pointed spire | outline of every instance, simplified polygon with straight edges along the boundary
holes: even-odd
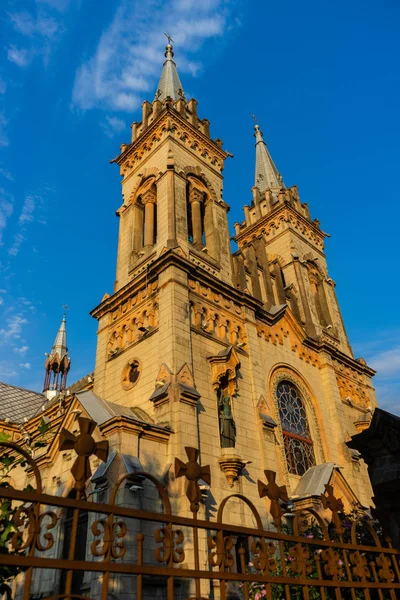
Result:
[[[255,129],[256,147],[255,187],[256,185],[262,194],[266,189],[280,188],[284,187],[281,175],[279,173],[273,161],[265,143],[258,124],[256,122],[254,129]]]
[[[164,63],[162,72],[155,96],[156,99],[162,102],[166,97],[170,97],[175,101],[181,99],[185,99],[185,97],[181,82],[178,75],[175,62],[173,60],[174,53],[173,52],[173,48],[170,42],[173,41],[169,35],[165,34],[168,39],[168,43],[166,47],[165,55],[166,59]]]
[[[50,357],[54,357],[57,353],[60,360],[67,354],[68,350],[66,343],[66,315],[64,312],[63,318],[61,323],[51,352]]]

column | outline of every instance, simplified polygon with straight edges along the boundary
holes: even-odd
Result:
[[[202,242],[202,222],[201,207],[201,203],[203,199],[203,193],[196,188],[192,187],[189,193],[189,200],[191,207],[192,226],[193,244],[199,246]]]
[[[145,209],[145,221],[144,242],[144,246],[154,246],[154,218],[155,208],[156,196],[150,189],[142,195],[142,201],[144,205]]]

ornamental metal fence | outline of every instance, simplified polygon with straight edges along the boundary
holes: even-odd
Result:
[[[238,598],[245,600],[336,599],[400,599],[400,552],[392,547],[389,539],[382,541],[372,518],[359,514],[350,518],[344,514],[342,501],[334,497],[333,488],[328,485],[320,501],[332,517],[328,523],[316,510],[308,509],[285,516],[284,507],[288,499],[285,486],[277,486],[275,472],[265,471],[266,481],[258,481],[259,496],[268,498],[269,514],[262,517],[252,502],[242,494],[230,494],[216,509],[213,519],[198,518],[203,498],[200,483],[211,486],[210,467],[198,464],[198,449],[186,448],[187,462],[175,458],[175,478],[186,478],[187,516],[173,515],[171,496],[166,486],[150,473],[139,471],[122,476],[110,494],[108,502],[93,501],[96,494],[85,496],[86,483],[91,475],[89,457],[94,454],[106,461],[108,450],[107,442],[96,443],[92,436],[96,425],[93,421],[79,417],[80,433],[76,436],[64,429],[60,437],[60,450],[75,450],[77,456],[71,471],[75,482],[73,496],[65,497],[44,493],[39,466],[26,449],[8,441],[0,442],[3,478],[0,494],[0,593],[9,598],[53,600],[67,598],[102,600],[113,598],[219,599]],[[157,511],[123,505],[117,500],[119,492],[127,486],[137,492],[149,484],[157,494],[163,510]],[[229,502],[243,503],[254,518],[254,526],[233,525],[224,517]],[[36,488],[14,489],[7,474],[7,468],[16,465],[27,470],[34,479]],[[41,582],[53,581],[52,593],[41,594]],[[275,525],[268,530],[263,523],[263,519]]]

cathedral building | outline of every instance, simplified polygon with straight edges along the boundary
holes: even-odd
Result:
[[[203,481],[203,515],[213,519],[212,507],[233,491],[245,495],[261,511],[267,501],[259,497],[256,480],[265,479],[264,470],[275,470],[277,483],[287,486],[292,508],[317,507],[325,484],[332,484],[348,510],[371,504],[371,490],[366,468],[358,453],[345,445],[352,435],[368,427],[376,401],[371,379],[375,372],[362,359],[353,357],[324,251],[325,234],[317,218],[312,220],[307,203],[302,201],[296,185],[287,188],[270,154],[259,125],[255,124],[255,170],[251,204],[244,206],[244,221],[235,224],[233,239],[228,221],[229,203],[239,199],[222,197],[224,160],[229,156],[220,139],[211,137],[209,122],[194,98],[187,100],[177,71],[172,45],[167,43],[163,68],[154,99],[143,102],[140,122],[133,122],[130,142],[121,145],[119,156],[114,159],[122,178],[122,202],[117,211],[119,222],[118,256],[113,291],[106,294],[90,314],[99,322],[95,372],[69,388],[66,382],[70,361],[66,347],[65,318],[47,362],[44,392],[17,413],[18,389],[7,385],[0,394],[14,394],[14,411],[6,412],[0,399],[2,426],[18,441],[33,435],[43,416],[51,423],[56,436],[38,459],[48,490],[67,497],[72,488],[71,466],[74,456],[58,449],[57,433],[63,427],[77,432],[79,415],[90,417],[97,423],[95,438],[109,441],[110,453],[105,464],[93,457],[88,493],[97,494],[106,502],[109,490],[121,473],[144,469],[163,480],[175,498],[174,511],[188,513],[183,480],[174,477],[174,457],[186,460],[186,447],[198,448],[201,465],[210,465],[212,486]],[[232,503],[227,511],[231,523],[246,523],[243,506]],[[127,489],[127,502],[138,502],[139,490]],[[76,589],[82,591],[85,582],[81,581]],[[48,590],[55,588],[49,579]]]

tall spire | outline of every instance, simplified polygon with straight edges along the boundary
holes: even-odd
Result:
[[[256,147],[255,187],[258,187],[261,193],[268,189],[279,188],[284,186],[281,175],[279,173],[273,161],[264,141],[258,124],[256,122],[254,129],[255,129]]]
[[[172,39],[166,34],[168,39],[168,43],[166,47],[165,55],[166,59],[164,63],[162,72],[155,96],[156,99],[162,102],[166,97],[170,97],[175,101],[181,98],[184,99],[185,97],[181,82],[178,75],[175,62],[173,60],[174,53],[173,52],[173,48],[171,44]]]
[[[52,392],[52,395],[57,392],[63,391],[66,386],[67,375],[70,368],[70,359],[68,355],[68,349],[66,343],[66,314],[64,314],[59,328],[50,354],[47,354],[47,358],[45,364],[45,369],[46,371],[43,392]]]

